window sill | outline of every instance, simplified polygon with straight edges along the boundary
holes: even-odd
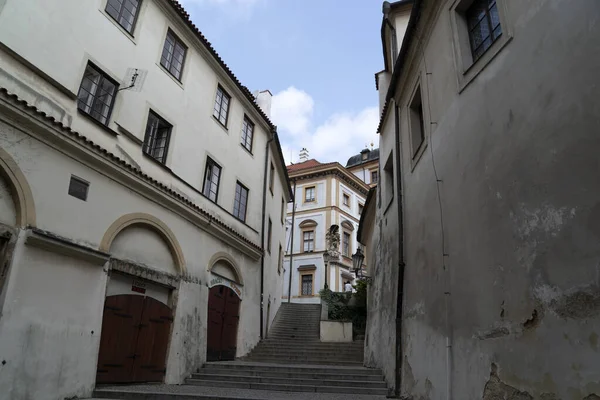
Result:
[[[119,133],[123,134],[125,136],[140,146],[143,145],[143,140],[139,138],[129,131],[116,121],[115,122],[116,126],[117,125]]]
[[[486,52],[481,55],[478,59],[465,69],[463,73],[459,73],[459,94],[463,92],[466,88],[492,61],[502,50],[505,47],[512,41],[512,35],[507,32],[502,34],[491,46]]]
[[[156,64],[159,68],[161,70],[183,90],[184,89],[182,81],[181,81],[176,78],[164,67],[159,63],[156,63]]]
[[[421,144],[419,147],[411,160],[411,173],[413,172],[426,150],[428,146],[428,142],[426,137],[425,139]]]
[[[393,203],[394,199],[394,196],[392,196],[387,205],[384,211],[383,215],[387,214],[387,212],[388,212],[390,208]]]
[[[186,182],[186,185],[199,194],[205,199],[216,206],[228,215],[229,215],[235,219],[236,221],[241,223],[250,229],[254,232],[258,234],[258,231],[244,221],[243,221],[236,217],[231,213],[227,210],[215,202],[210,199],[200,191],[190,185]],[[176,174],[173,174],[176,176],[180,179]]]
[[[143,151],[142,152],[143,156],[156,164],[167,171],[171,173],[172,173],[172,170],[163,163],[156,159],[150,155]]]
[[[99,9],[100,12],[113,24],[124,34],[126,38],[130,40],[134,45],[137,45],[134,35],[121,26],[115,19],[108,14],[106,12],[104,9]],[[136,21],[134,21],[134,32],[135,30],[136,26],[135,22],[137,22],[137,18],[136,17]],[[138,12],[139,14],[139,9]]]
[[[254,158],[254,156],[252,152],[250,151],[252,150],[248,150],[245,146],[240,143],[240,147],[242,147],[250,156]],[[213,117],[214,119],[214,116]]]
[[[119,133],[115,131],[108,126],[100,122],[84,111],[78,108],[77,107],[78,114],[82,116],[88,120],[104,130],[113,136],[118,137]]]
[[[214,114],[213,113],[212,117],[215,122],[223,129],[224,129],[227,134],[229,134],[229,132],[227,126],[221,123],[221,121],[214,116]]]

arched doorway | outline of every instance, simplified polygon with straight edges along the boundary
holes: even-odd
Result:
[[[211,279],[209,285],[207,328],[207,361],[218,361],[235,360],[237,347],[237,337],[239,321],[241,297],[242,293],[241,287],[243,286],[241,276],[232,259],[227,254],[217,254],[210,262]]]
[[[234,290],[229,287],[221,285],[213,286],[209,291],[207,333],[207,361],[217,361],[234,360],[236,355],[237,345],[237,335],[239,320],[239,313],[240,299],[237,295]]]
[[[97,383],[163,382],[166,371],[166,363],[174,312],[171,303],[173,287],[169,287],[157,281],[139,278],[141,276],[176,276],[183,270],[182,258],[178,257],[179,248],[171,232],[164,224],[153,217],[140,214],[133,214],[117,220],[107,231],[103,245],[112,254],[111,270],[106,293],[96,379]],[[114,271],[117,262],[135,265],[134,272]]]

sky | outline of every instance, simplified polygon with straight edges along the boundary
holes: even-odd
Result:
[[[179,0],[191,16],[192,20],[212,44],[240,81],[252,91],[269,89],[273,95],[272,120],[277,126],[286,162],[297,162],[300,149],[306,146],[310,157],[322,162],[337,161],[344,165],[348,158],[372,143],[377,147],[378,102],[374,74],[383,68],[380,33],[382,0]]]

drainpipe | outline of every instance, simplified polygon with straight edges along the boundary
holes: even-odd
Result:
[[[266,210],[267,188],[269,153],[269,147],[274,138],[277,130],[273,129],[270,137],[266,144],[265,149],[266,150],[264,168],[263,191],[262,217],[261,240],[261,244],[263,248],[263,252],[261,256],[260,292],[260,339],[263,339],[263,319],[264,310],[263,312],[264,284],[264,277],[265,255],[264,251],[265,245],[265,224]]]
[[[296,206],[295,202],[296,196],[296,180],[294,177],[294,185],[293,194],[294,192],[293,203],[292,217],[291,234],[290,257],[289,271],[288,294],[288,303],[292,302],[291,301],[291,292],[293,264],[294,238],[294,231]]]
[[[395,117],[396,167],[397,174],[396,179],[398,226],[399,231],[398,238],[398,265],[399,269],[397,287],[396,332],[396,351],[395,392],[396,397],[400,396],[402,380],[401,372],[403,357],[402,329],[403,309],[403,292],[405,264],[404,261],[404,244],[403,215],[402,192],[402,172],[400,158],[400,124],[399,111],[398,106],[394,104]]]

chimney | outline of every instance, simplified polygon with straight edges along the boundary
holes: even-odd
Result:
[[[309,153],[307,149],[303,147],[299,153],[299,160],[300,162],[304,162],[309,160]]]
[[[262,110],[267,116],[269,118],[271,118],[271,113],[272,93],[268,90],[264,90],[262,91],[256,91],[254,94],[257,103]]]

